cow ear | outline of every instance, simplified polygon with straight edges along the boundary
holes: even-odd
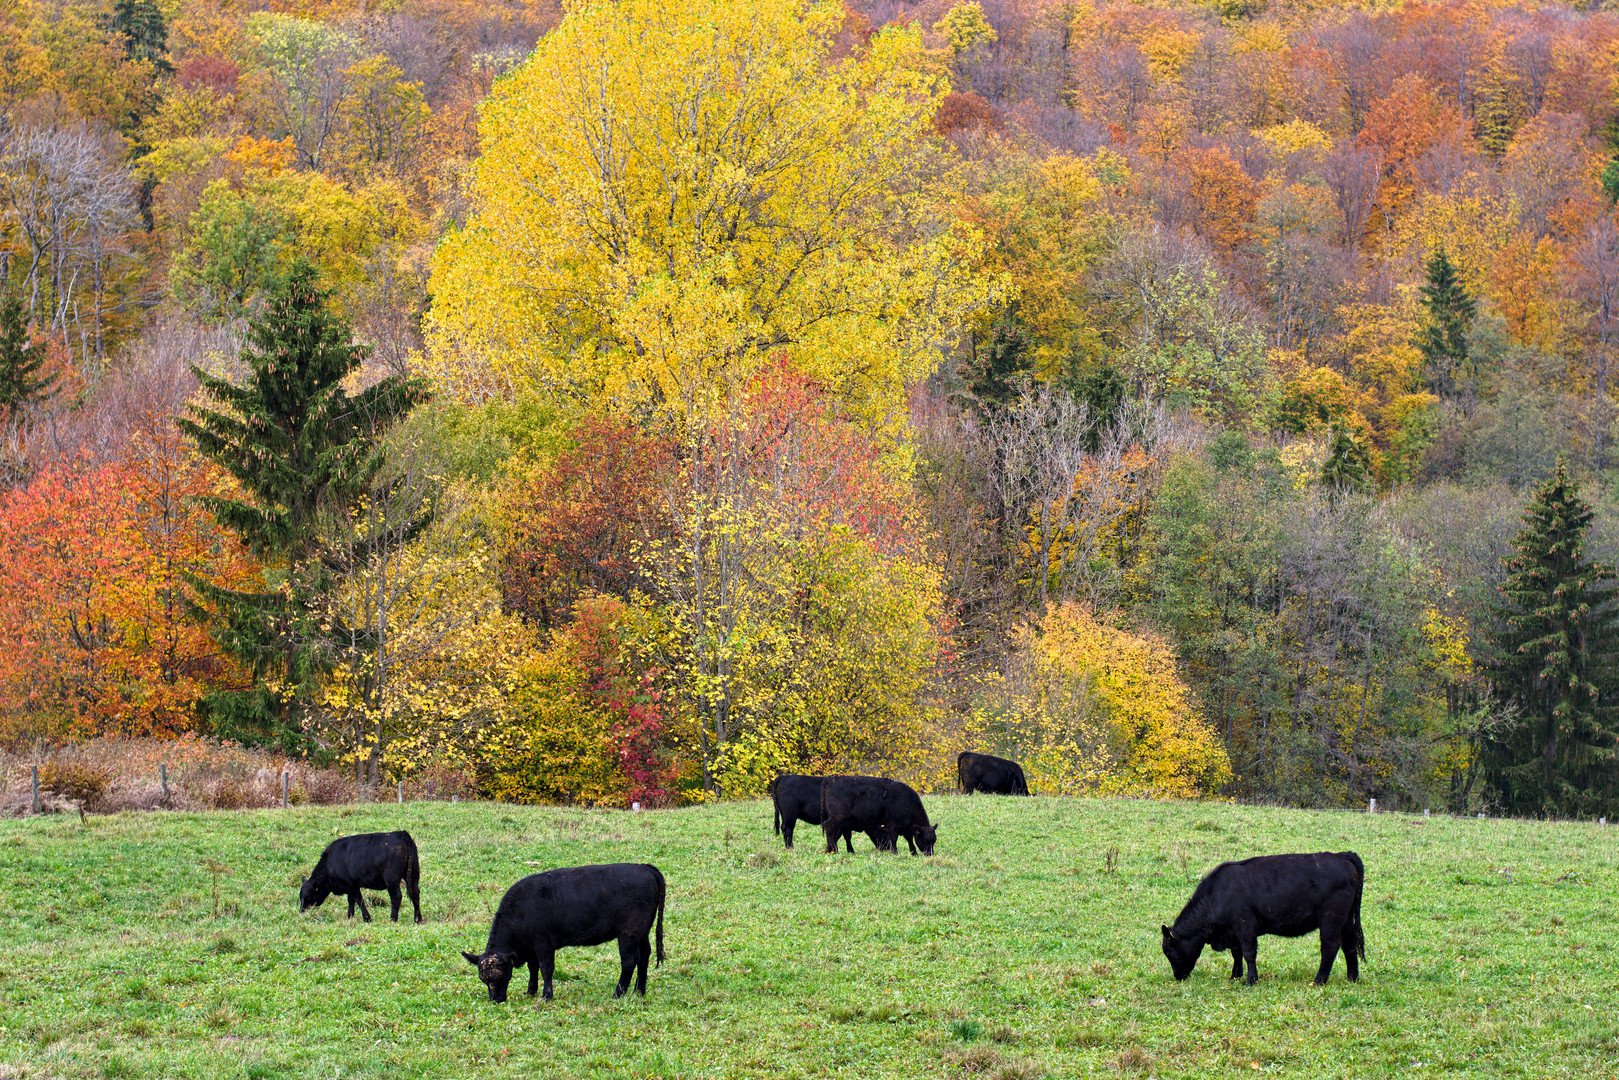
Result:
[[[512,965],[516,965],[518,958],[517,954],[513,953],[501,953],[498,954],[501,959]]]
[[[471,964],[474,966],[478,966],[482,957],[465,951],[462,951],[461,955]]]
[[[1166,925],[1161,924],[1161,930],[1163,937],[1172,939],[1174,936],[1173,931]]]

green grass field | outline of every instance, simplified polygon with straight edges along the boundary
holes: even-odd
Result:
[[[1285,1075],[1305,1077],[1458,1076],[1619,1077],[1619,952],[1614,947],[1618,830],[1589,825],[1292,811],[1205,804],[940,796],[925,800],[941,829],[937,858],[877,855],[861,837],[854,856],[822,854],[818,830],[801,826],[797,851],[783,852],[764,802],[638,814],[444,803],[3,821],[0,840],[0,1077],[997,1077]],[[1341,958],[1327,988],[1312,988],[1317,939],[1261,938],[1257,987],[1227,982],[1228,956],[1206,953],[1192,979],[1176,984],[1158,947],[1158,923],[1172,921],[1199,876],[1217,862],[1254,853],[1357,849],[1369,870],[1362,914],[1369,954],[1358,985],[1344,982]],[[618,954],[612,945],[559,953],[555,1002],[540,1005],[520,992],[494,1006],[459,950],[481,950],[500,893],[520,876],[557,865],[653,861],[669,879],[665,964],[652,972],[646,999],[612,1000]],[[335,835],[405,827],[421,848],[425,924],[379,920],[348,922],[340,899],[304,916],[296,912],[296,883]]]

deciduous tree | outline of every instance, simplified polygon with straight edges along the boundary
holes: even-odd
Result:
[[[451,386],[476,386],[489,372],[536,389],[645,403],[701,428],[771,355],[786,353],[871,424],[893,417],[906,381],[924,373],[936,348],[953,340],[960,317],[990,296],[970,272],[979,241],[950,223],[929,191],[934,86],[916,71],[922,48],[916,31],[891,25],[846,60],[828,59],[845,10],[828,2],[725,0],[699,8],[669,0],[631,0],[616,5],[575,8],[483,106],[484,151],[476,166],[476,214],[437,248],[429,323],[433,370]]]

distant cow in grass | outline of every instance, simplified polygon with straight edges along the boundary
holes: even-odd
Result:
[[[822,825],[821,788],[823,777],[794,774],[780,774],[772,784],[771,789],[774,806],[775,831],[783,836],[785,847],[792,849],[794,829],[799,819],[810,825]],[[889,846],[888,838],[880,829],[866,831],[879,851]],[[852,854],[852,827],[843,831],[842,839]]]
[[[300,890],[300,911],[320,906],[331,893],[348,897],[348,917],[352,918],[357,903],[365,922],[372,921],[361,889],[387,890],[391,901],[391,919],[397,923],[401,905],[401,882],[414,908],[416,924],[422,922],[419,899],[419,860],[416,846],[408,831],[351,835],[335,840],[325,849],[310,875],[303,879]]]
[[[543,974],[543,999],[552,1000],[554,960],[558,948],[593,946],[617,939],[622,971],[613,996],[622,997],[628,990],[632,974],[636,974],[636,991],[645,996],[651,948],[648,933],[656,923],[656,959],[659,967],[664,960],[663,933],[665,879],[655,865],[622,863],[556,869],[524,877],[507,890],[498,907],[483,954],[461,953],[477,969],[492,1002],[504,1002],[514,968],[529,965],[528,995],[534,995]]]
[[[1320,930],[1321,962],[1314,983],[1326,984],[1338,951],[1343,950],[1349,981],[1358,980],[1358,959],[1365,956],[1360,910],[1364,876],[1363,862],[1355,852],[1270,855],[1220,864],[1205,876],[1172,926],[1161,926],[1162,948],[1178,981],[1189,977],[1205,945],[1217,951],[1229,950],[1234,960],[1230,978],[1240,978],[1246,960],[1248,985],[1257,982],[1257,938],[1265,934],[1294,937]]]
[[[905,838],[913,854],[932,855],[936,840],[936,826],[931,824],[918,794],[907,785],[891,779],[860,776],[827,776],[822,781],[822,825],[828,853],[835,852],[838,838],[853,830],[883,833],[882,847],[897,850],[898,839]]]
[[[1026,796],[1030,794],[1022,768],[1017,762],[1002,758],[973,752],[963,752],[958,755],[958,777],[961,790],[968,794],[978,791],[990,794],[1017,795]]]

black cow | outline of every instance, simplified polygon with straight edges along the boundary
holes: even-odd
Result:
[[[541,974],[544,979],[543,999],[551,1001],[555,951],[561,947],[594,946],[617,938],[622,971],[613,996],[624,996],[637,969],[636,990],[644,997],[651,949],[648,936],[656,918],[656,958],[659,967],[664,960],[663,933],[665,879],[653,865],[620,863],[556,869],[522,878],[506,891],[495,915],[484,953],[461,953],[477,969],[492,1002],[504,1002],[513,969],[526,964],[530,967],[528,995],[535,995]]]
[[[810,825],[822,825],[821,786],[823,777],[781,773],[770,785],[774,806],[774,826],[777,833],[783,836],[785,847],[791,849],[793,845],[793,834],[797,821],[801,820]],[[867,834],[879,850],[885,850],[890,846],[886,834],[880,829],[871,829]],[[854,830],[852,826],[842,832],[842,840],[852,854],[852,835]]]
[[[1246,959],[1248,985],[1257,982],[1257,937],[1266,934],[1297,937],[1319,929],[1322,961],[1313,983],[1325,985],[1339,949],[1343,950],[1349,981],[1358,980],[1358,959],[1366,957],[1360,918],[1364,866],[1355,852],[1269,855],[1220,864],[1204,877],[1172,927],[1162,925],[1162,947],[1177,981],[1189,977],[1205,944],[1217,951],[1230,950],[1234,961],[1230,978],[1239,978]]]
[[[990,794],[1019,795],[1030,795],[1022,768],[1017,762],[994,756],[970,752],[963,752],[958,755],[958,776],[961,790],[968,794],[978,791]]]
[[[408,831],[351,835],[335,840],[325,849],[310,875],[302,880],[300,891],[300,911],[320,906],[330,894],[346,895],[348,899],[348,917],[352,918],[357,903],[365,922],[372,921],[361,889],[387,890],[391,901],[391,918],[397,923],[401,905],[401,881],[413,906],[416,924],[422,922],[419,899],[419,860],[416,846]]]
[[[907,785],[891,779],[860,776],[827,776],[822,781],[822,826],[829,853],[835,852],[838,837],[847,835],[851,830],[882,831],[880,847],[897,851],[898,839],[905,838],[914,856],[921,847],[922,854],[932,856],[936,838],[936,827],[930,823],[918,794]]]

